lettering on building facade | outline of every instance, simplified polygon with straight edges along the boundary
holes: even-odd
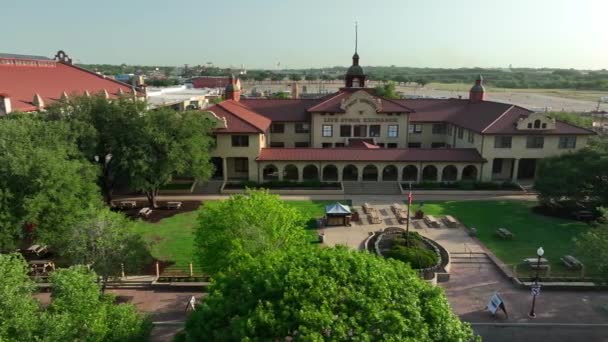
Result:
[[[323,122],[326,123],[383,123],[385,122],[390,123],[397,123],[399,119],[395,118],[324,118]]]

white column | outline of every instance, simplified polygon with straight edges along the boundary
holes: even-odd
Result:
[[[278,175],[278,179],[279,181],[283,181],[283,174],[285,165],[284,167],[283,165],[283,168],[279,168],[279,166],[275,165],[277,168]]]
[[[228,173],[227,162],[227,158],[222,158],[223,177],[223,179],[225,183],[228,179]]]
[[[512,182],[516,182],[517,181],[518,169],[519,163],[519,159],[513,159],[512,164]]]
[[[405,167],[404,165],[398,166],[396,164],[398,172],[397,175],[397,181],[400,182],[402,181],[403,172],[403,168]]]
[[[303,173],[304,167],[300,168],[296,163],[296,167],[298,168],[298,182],[303,182]]]

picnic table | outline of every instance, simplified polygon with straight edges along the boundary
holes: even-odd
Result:
[[[393,203],[391,206],[391,211],[395,214],[397,215],[399,213],[405,211],[401,204],[397,203]]]
[[[424,219],[424,222],[431,227],[439,228],[440,227],[440,223],[439,222],[435,217],[431,215],[427,215]]]
[[[55,270],[55,266],[53,261],[47,260],[32,260],[28,262],[28,263],[30,270],[30,274],[33,275],[45,275],[49,273],[50,271],[54,271]]]
[[[570,269],[579,269],[583,267],[583,264],[576,258],[570,255],[565,255],[564,257],[560,258],[560,259],[565,266]]]
[[[504,228],[500,228],[496,230],[496,233],[500,238],[505,239],[511,239],[513,238],[513,234],[508,230]]]
[[[373,210],[372,212],[371,210],[368,216],[369,219],[372,224],[378,224],[382,223],[382,222],[379,216],[377,211]]]
[[[181,209],[183,203],[178,201],[169,201],[168,203],[167,201],[166,207],[169,209],[173,209],[178,210],[176,209]]]
[[[118,204],[119,208],[124,209],[130,209],[135,208],[137,204],[136,201],[119,201]]]
[[[532,257],[530,258],[526,258],[522,261],[530,266],[530,268],[535,269],[548,269],[549,267],[549,263],[547,259],[545,258],[540,258],[540,262],[539,264],[538,257]]]
[[[396,214],[398,222],[401,224],[407,223],[408,218],[406,213],[402,211]]]
[[[577,220],[585,221],[589,221],[594,219],[594,216],[592,212],[587,210],[581,210],[574,213]]]
[[[46,245],[42,245],[34,244],[36,245],[32,245],[25,250],[27,253],[32,254],[39,256],[46,253],[48,251],[48,247]]]
[[[374,211],[375,211],[375,207],[374,209],[369,203],[364,203],[362,207],[364,213],[369,214]]]
[[[148,207],[146,207],[139,210],[138,215],[147,218],[152,213],[152,209]]]
[[[446,215],[444,218],[444,221],[448,227],[453,228],[457,228],[459,224],[459,223],[454,217],[450,215]]]

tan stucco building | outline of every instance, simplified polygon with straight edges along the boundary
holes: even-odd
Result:
[[[241,99],[239,81],[232,78],[226,90],[226,100],[207,109],[219,122],[215,131],[217,145],[213,153],[213,161],[216,167],[216,178],[226,180],[247,180],[260,182],[272,180],[373,181],[455,181],[464,179],[482,181],[517,181],[534,179],[539,159],[577,150],[585,146],[592,131],[565,123],[515,105],[487,101],[481,75],[471,89],[469,99],[388,99],[376,96],[373,89],[365,88],[366,77],[358,63],[360,57],[355,53],[352,65],[347,72],[344,87],[337,92],[318,99]]]

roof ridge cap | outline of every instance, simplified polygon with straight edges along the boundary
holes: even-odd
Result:
[[[321,105],[327,102],[336,97],[341,95],[346,92],[342,92],[340,89],[339,91],[335,92],[333,96],[329,97],[325,100],[316,104],[310,108],[307,109],[307,111],[309,111],[313,108]]]
[[[82,67],[72,64],[63,63],[59,61],[56,61],[58,65],[63,65],[67,67],[71,67],[90,74],[117,84],[131,88],[133,86],[132,85],[122,82],[112,78],[105,77],[105,75],[97,74],[97,73]],[[141,94],[141,92],[137,91],[138,94]]]
[[[488,129],[496,123],[509,112],[514,108],[515,108],[515,105],[511,105],[510,107],[501,114],[494,120],[484,128],[481,131],[481,133],[485,133]]]
[[[265,129],[263,129],[256,124],[249,121],[242,117],[240,114],[236,113],[228,108],[227,108],[222,104],[229,104],[237,106],[259,117],[263,120],[267,120],[271,125],[272,121],[264,116],[254,111],[243,105],[237,105],[238,101],[231,100],[227,100],[219,103],[216,105],[219,105],[225,110],[237,117],[244,122],[245,122],[255,128],[259,131],[263,133]]]

